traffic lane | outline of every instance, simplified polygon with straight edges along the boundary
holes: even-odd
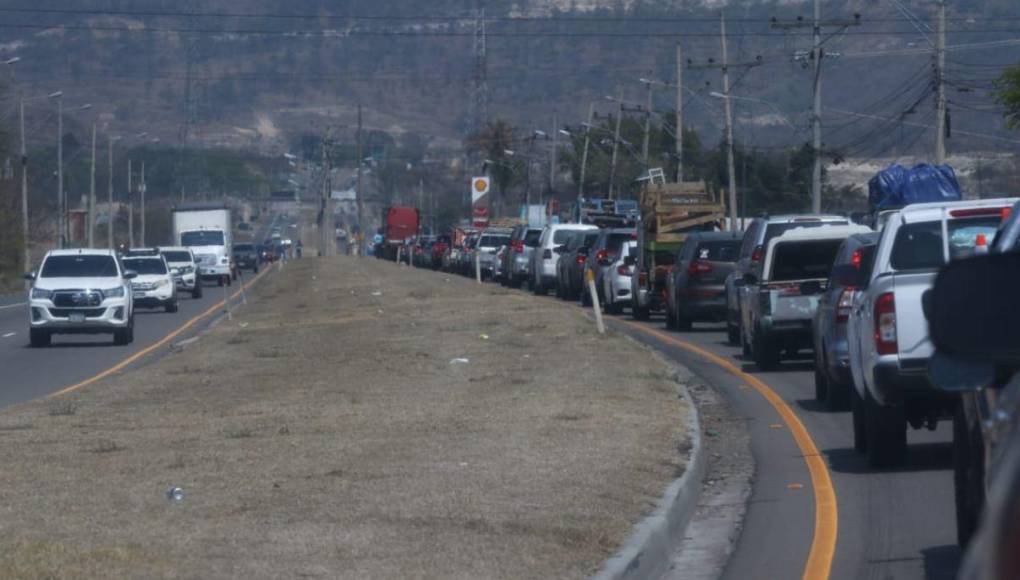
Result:
[[[778,371],[762,373],[748,360],[744,360],[739,350],[726,344],[721,326],[697,325],[695,331],[674,334],[679,338],[714,353],[740,362],[743,370],[763,380],[796,411],[826,459],[835,488],[839,512],[839,531],[831,578],[955,578],[960,553],[955,544],[955,522],[952,473],[951,425],[943,422],[935,432],[910,430],[910,450],[906,464],[897,470],[877,471],[870,468],[864,457],[853,451],[851,418],[848,412],[828,413],[814,403],[813,367],[810,358],[784,362]],[[757,442],[759,435],[753,428],[764,417],[751,409],[752,449],[757,465],[757,477],[743,531],[726,574],[733,579],[754,571],[756,563],[772,558],[777,547],[771,536],[783,532],[775,522],[791,522],[791,513],[783,510],[774,513],[758,504],[759,481],[776,466],[774,450]],[[740,410],[743,403],[750,391],[733,390],[732,384],[698,356],[682,350],[670,353],[714,385],[719,385],[725,396]],[[652,328],[661,328],[661,323],[652,323]],[[795,544],[777,549],[790,550]]]
[[[27,314],[22,310],[17,313],[17,322],[9,325],[4,314],[2,325],[3,333],[16,332],[12,338],[0,339],[0,367],[3,371],[0,381],[0,408],[51,394],[95,375],[114,366],[128,357],[152,345],[194,317],[204,312],[226,296],[225,289],[233,292],[236,288],[221,288],[206,285],[202,299],[193,299],[187,294],[182,295],[178,313],[166,313],[161,309],[135,309],[135,341],[129,346],[113,346],[111,334],[87,335],[53,335],[52,347],[36,349],[29,346]]]

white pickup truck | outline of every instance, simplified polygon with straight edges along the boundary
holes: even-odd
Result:
[[[934,389],[928,378],[928,364],[934,350],[930,341],[922,304],[925,295],[932,287],[939,268],[949,261],[970,256],[992,242],[1003,217],[1017,199],[989,199],[983,200],[910,205],[889,216],[874,254],[874,265],[866,279],[855,279],[854,271],[832,272],[843,283],[860,288],[847,325],[848,349],[853,382],[852,403],[855,450],[867,453],[869,463],[876,467],[896,466],[906,458],[906,427],[935,429],[938,420],[952,418],[957,398]]]

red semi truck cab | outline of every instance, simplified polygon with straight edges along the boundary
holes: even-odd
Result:
[[[381,257],[396,261],[398,248],[402,246],[408,238],[418,235],[420,219],[418,208],[406,207],[396,206],[387,208],[384,213],[384,239]]]

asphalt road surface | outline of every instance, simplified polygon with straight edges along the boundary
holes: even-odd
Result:
[[[678,333],[666,331],[660,318],[647,323],[633,323],[628,316],[614,320],[615,327],[658,349],[683,364],[719,390],[748,425],[756,467],[752,493],[740,538],[723,578],[802,578],[815,534],[815,503],[810,477],[804,457],[776,409],[737,375],[676,343],[682,341],[733,361],[741,370],[760,379],[796,413],[826,461],[835,491],[838,514],[837,539],[831,561],[831,578],[876,579],[904,578],[954,579],[960,556],[956,543],[952,472],[951,424],[943,423],[937,431],[909,431],[910,452],[906,466],[892,471],[876,471],[869,468],[864,457],[853,452],[850,412],[829,413],[815,404],[812,360],[785,361],[777,371],[764,373],[742,357],[739,349],[726,345],[723,326],[698,324],[692,332]]]
[[[164,353],[173,342],[180,341],[197,332],[212,320],[226,312],[225,305],[218,308],[213,307],[238,291],[241,285],[236,281],[229,287],[206,283],[202,299],[192,299],[189,294],[181,294],[178,313],[167,313],[160,309],[135,309],[135,341],[128,346],[113,346],[111,334],[87,335],[54,335],[51,348],[30,349],[28,331],[28,308],[24,295],[0,297],[0,408],[58,392],[86,381],[131,359],[130,365],[143,364]],[[278,216],[272,215],[260,226],[256,239],[265,239],[273,225],[277,225]],[[255,274],[246,270],[239,281],[249,282]],[[229,302],[233,308],[241,301],[242,296],[236,296]],[[164,339],[176,332],[170,341]]]

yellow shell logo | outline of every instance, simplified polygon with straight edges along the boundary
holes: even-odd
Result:
[[[477,192],[484,192],[487,188],[487,181],[482,179],[478,179],[474,181],[474,187]]]

